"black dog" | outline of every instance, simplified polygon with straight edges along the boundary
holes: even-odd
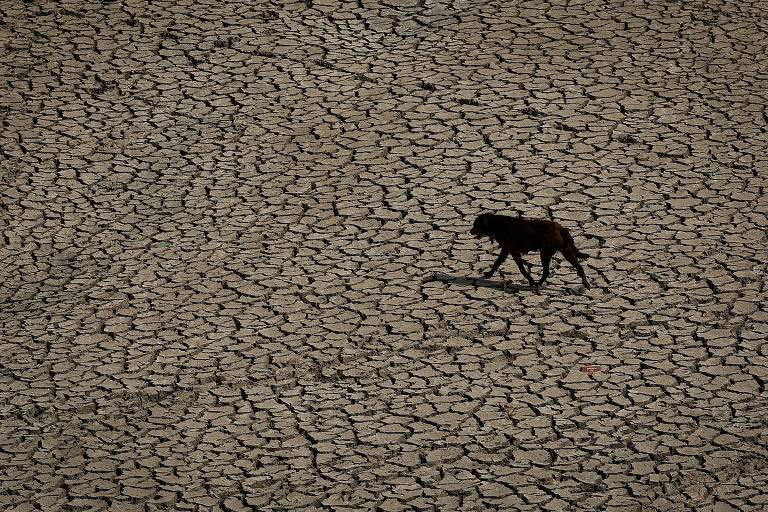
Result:
[[[470,232],[477,238],[488,236],[491,240],[499,243],[501,247],[501,252],[490,271],[484,274],[484,278],[490,278],[511,253],[523,276],[529,281],[531,286],[541,286],[549,275],[549,265],[552,257],[558,250],[575,267],[585,287],[590,287],[578,258],[588,258],[587,254],[580,252],[575,246],[574,241],[568,230],[556,222],[542,219],[530,219],[485,213],[477,217]],[[544,273],[537,284],[525,267],[527,263],[523,261],[521,255],[534,250],[539,250]]]

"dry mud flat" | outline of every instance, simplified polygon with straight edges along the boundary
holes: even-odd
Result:
[[[0,506],[1,510],[465,510],[763,511],[768,509],[767,319],[768,4],[736,1],[341,2],[54,2],[0,2],[0,121]],[[496,256],[467,233],[474,215],[486,209],[554,217],[571,229],[580,248],[592,255],[585,267],[594,287],[585,291],[570,266],[556,259],[554,274],[540,292],[473,280]],[[510,284],[524,284],[512,261],[501,268]]]

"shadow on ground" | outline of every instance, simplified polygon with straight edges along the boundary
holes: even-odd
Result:
[[[425,283],[437,281],[449,284],[453,284],[461,286],[469,286],[491,288],[495,288],[501,290],[511,290],[515,291],[522,290],[530,290],[534,291],[538,288],[531,286],[514,284],[506,280],[492,280],[479,277],[457,276],[441,273],[435,273],[423,280]]]

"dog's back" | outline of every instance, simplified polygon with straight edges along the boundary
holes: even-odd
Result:
[[[488,218],[488,230],[501,245],[518,252],[526,252],[543,249],[550,249],[557,250],[563,245],[564,239],[562,232],[564,228],[556,222],[545,219],[532,219],[491,214]]]

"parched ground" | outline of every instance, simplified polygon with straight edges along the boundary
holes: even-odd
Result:
[[[102,510],[577,511],[768,511],[768,240],[768,4],[761,0],[384,1],[277,3],[250,1],[0,1],[0,227],[0,510]],[[573,231],[593,286],[585,291],[572,268],[558,259],[548,284],[539,291],[515,287],[524,282],[511,260],[503,268],[504,279],[474,280],[495,258],[490,244],[468,236],[474,215],[491,210],[557,219]]]

